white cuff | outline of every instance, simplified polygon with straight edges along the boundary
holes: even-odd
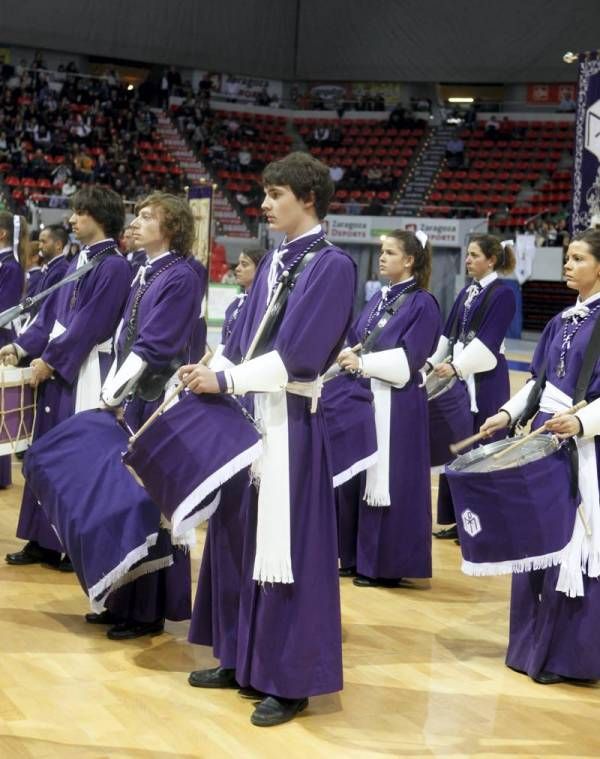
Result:
[[[530,379],[517,393],[498,409],[507,412],[511,418],[511,423],[517,421],[518,419],[523,413],[525,411],[531,390],[535,384],[534,380]]]
[[[211,370],[215,372],[222,371],[235,365],[223,355],[224,345],[220,343],[217,345],[208,365]]]
[[[287,371],[283,362],[277,351],[270,352],[225,370],[226,379],[231,379],[233,386],[233,392],[237,395],[242,395],[248,392],[276,392],[282,390],[287,383],[288,379]]]
[[[142,374],[148,363],[131,351],[120,368],[116,371],[116,360],[112,365],[101,391],[101,399],[107,406],[114,407],[118,406],[133,388],[136,382]]]
[[[586,438],[593,437],[600,434],[600,398],[598,398],[576,413],[577,418],[580,420],[583,430],[582,436]]]
[[[434,367],[438,364],[442,363],[446,357],[450,354],[450,348],[449,350],[450,343],[449,339],[445,335],[441,335],[439,339],[438,344],[436,350],[433,355],[428,358],[427,361],[429,363]]]
[[[497,365],[497,360],[493,352],[489,350],[481,340],[474,338],[452,362],[459,375],[463,379],[467,379],[470,375],[491,370]]]
[[[371,377],[379,379],[399,387],[403,387],[409,381],[411,373],[405,350],[402,348],[396,348],[387,350],[368,353],[361,357],[362,371],[363,375],[367,377]]]

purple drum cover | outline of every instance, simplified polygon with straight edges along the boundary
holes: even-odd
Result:
[[[342,373],[324,384],[321,401],[326,424],[332,462],[333,483],[336,488],[374,463],[377,452],[377,442],[372,393],[368,382],[346,373]]]
[[[451,466],[445,469],[455,507],[464,573],[474,575],[502,574],[539,569],[559,563],[560,553],[567,545],[571,537],[579,499],[571,495],[571,474],[568,453],[563,448],[538,460],[519,466],[487,472],[454,471]]]
[[[34,390],[27,384],[13,384],[9,386],[0,387],[0,455],[8,454],[25,450],[30,443],[33,428],[35,403]]]
[[[429,415],[429,431],[431,462],[431,467],[440,466],[450,461],[454,458],[449,446],[472,435],[474,431],[474,416],[470,409],[470,400],[466,384],[462,382],[457,382],[444,393],[429,401],[428,405]]]
[[[214,513],[219,501],[219,488],[238,472],[247,467],[260,455],[262,448],[261,438],[255,427],[243,414],[237,403],[227,396],[186,393],[184,398],[158,417],[135,442],[123,458],[125,464],[134,470],[163,514],[171,523],[171,531],[174,537],[179,537]]]
[[[27,481],[56,532],[94,609],[102,609],[106,598],[111,591],[143,574],[160,569],[172,563],[172,550],[168,534],[160,528],[160,511],[123,465],[122,454],[127,447],[128,433],[119,425],[111,411],[92,410],[77,414],[64,421],[35,441],[25,455],[24,470]]]

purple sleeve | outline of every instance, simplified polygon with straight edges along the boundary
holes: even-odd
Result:
[[[0,267],[0,311],[16,306],[20,301],[23,293],[24,281],[24,275],[21,266],[14,260],[10,260],[3,263]]]
[[[184,270],[179,277],[171,279],[161,292],[159,298],[147,316],[139,326],[138,334],[131,350],[143,359],[153,368],[161,368],[167,366],[173,358],[180,354],[189,343],[200,312],[202,298],[204,293],[199,289],[197,279],[188,277]]]
[[[333,250],[321,257],[314,267],[300,296],[292,302],[291,298],[282,324],[273,347],[279,352],[291,380],[313,380],[330,364],[346,337],[352,316],[356,279],[355,267],[350,258],[341,252]]]
[[[57,290],[44,300],[38,313],[25,332],[20,335],[15,342],[25,351],[29,357],[36,357],[41,356],[48,342],[48,338],[56,317],[56,306],[61,291]],[[66,275],[68,266],[61,267],[56,266],[51,276],[47,277],[43,284],[45,289],[56,283]]]
[[[504,286],[499,286],[494,293],[490,295],[490,301],[486,306],[486,314],[477,331],[476,337],[491,351],[497,355],[516,311],[516,299],[512,290]]]
[[[401,336],[400,345],[405,350],[410,368],[412,373],[419,371],[428,357],[435,351],[441,331],[441,314],[436,300],[428,292],[422,292],[417,294],[410,306],[411,310],[411,318]]]
[[[129,293],[131,269],[126,259],[115,257],[108,258],[93,271],[94,281],[85,302],[73,316],[63,334],[49,342],[42,355],[42,359],[55,369],[68,383],[74,384],[81,366],[95,345],[107,339],[114,333]]]
[[[549,321],[546,325],[535,349],[530,369],[533,378],[536,379],[542,371],[546,362],[550,345],[551,344],[558,329],[560,328],[562,320],[559,314]]]

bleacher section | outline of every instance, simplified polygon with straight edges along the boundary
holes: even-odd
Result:
[[[465,168],[453,169],[443,166],[421,210],[422,216],[493,216],[493,226],[501,230],[512,230],[522,227],[525,220],[537,214],[547,214],[554,217],[567,214],[571,187],[570,170],[564,167],[570,165],[574,138],[572,121],[514,121],[493,137],[482,122],[478,122],[475,130],[462,129],[459,134],[465,145]]]

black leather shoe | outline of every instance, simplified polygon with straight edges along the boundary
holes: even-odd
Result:
[[[458,533],[456,525],[453,525],[433,533],[434,537],[438,539],[458,539]]]
[[[353,584],[358,587],[374,587],[395,588],[399,586],[402,578],[391,579],[387,578],[372,578],[361,575],[357,575],[353,580]]]
[[[340,568],[339,571],[339,577],[343,578],[354,577],[356,574],[356,567],[354,566],[352,567],[344,568]]]
[[[73,573],[74,569],[72,564],[70,558],[65,554],[58,564],[58,570],[65,573]]]
[[[256,707],[251,717],[251,723],[256,726],[268,727],[282,724],[291,720],[308,706],[308,698],[294,699],[288,699],[272,696],[266,696]]]
[[[211,669],[192,671],[188,678],[188,682],[192,687],[211,688],[219,688],[223,689],[232,688],[238,689],[239,685],[235,678],[235,669],[227,668],[217,667]]]
[[[29,541],[21,551],[7,554],[4,559],[8,564],[13,565],[49,564],[54,567],[59,567],[61,552],[43,548],[36,541]]]
[[[124,640],[138,638],[147,635],[157,635],[163,633],[164,629],[164,619],[160,619],[149,623],[137,622],[132,620],[116,624],[107,631],[107,637],[112,640]]]
[[[239,688],[238,693],[241,697],[247,699],[256,701],[260,701],[266,698],[268,694],[267,694],[256,689],[251,686],[247,686]]]
[[[531,678],[537,683],[546,685],[553,684],[561,683],[566,681],[566,678],[560,675],[550,672],[546,671],[542,671],[536,676]]]
[[[105,610],[100,613],[87,613],[85,616],[85,621],[90,624],[103,624],[116,625],[122,623],[123,619],[113,614],[109,610]]]

